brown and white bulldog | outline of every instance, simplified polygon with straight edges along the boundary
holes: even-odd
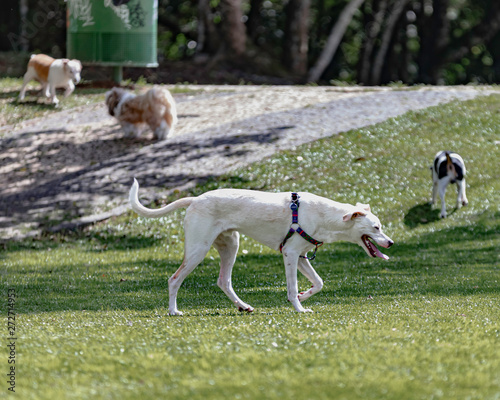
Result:
[[[55,59],[44,54],[32,55],[28,64],[27,71],[24,76],[23,83],[19,96],[19,100],[23,100],[25,96],[26,85],[32,80],[36,80],[42,84],[42,92],[46,97],[50,97],[50,102],[57,105],[59,101],[56,96],[56,88],[66,88],[65,97],[69,96],[75,89],[75,84],[80,83],[82,66],[80,61],[75,59],[71,60],[67,59]]]

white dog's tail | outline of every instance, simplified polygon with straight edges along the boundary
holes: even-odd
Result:
[[[130,190],[129,200],[131,207],[135,212],[141,216],[149,218],[158,218],[163,216],[177,209],[182,208],[187,208],[191,204],[195,197],[188,197],[180,199],[170,204],[159,209],[150,209],[143,206],[140,202],[138,196],[139,185],[136,179],[134,177],[134,182]]]
[[[458,176],[458,174],[452,160],[449,152],[447,151],[446,150],[445,154],[447,162],[447,170],[448,176],[452,179],[456,179]]]

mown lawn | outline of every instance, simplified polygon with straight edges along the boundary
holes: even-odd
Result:
[[[179,292],[178,306],[185,316],[168,317],[167,279],[182,261],[182,211],[158,220],[147,220],[131,214],[76,232],[3,245],[0,284],[5,298],[2,312],[6,319],[8,288],[14,289],[16,297],[16,396],[23,399],[374,399],[500,399],[500,180],[498,176],[500,129],[500,95],[412,112],[369,128],[352,131],[280,154],[255,165],[214,179],[190,193],[178,193],[175,197],[197,194],[219,187],[238,187],[274,191],[308,191],[344,202],[369,202],[396,244],[384,252],[391,257],[387,262],[371,259],[356,245],[338,243],[322,246],[313,265],[325,281],[324,290],[306,302],[316,313],[299,315],[287,301],[284,269],[280,255],[243,236],[232,280],[237,294],[256,309],[253,314],[240,314],[216,285],[219,258],[214,250],[186,280]],[[448,219],[440,220],[438,208],[427,205],[431,193],[430,164],[436,151],[443,149],[457,150],[466,161],[469,206],[454,211],[455,189],[448,187]],[[1,373],[8,373],[5,329]],[[0,392],[3,397],[9,386],[4,378]],[[309,285],[301,276],[301,289]]]

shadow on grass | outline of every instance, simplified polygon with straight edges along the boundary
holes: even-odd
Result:
[[[410,209],[404,217],[404,221],[405,225],[412,229],[420,225],[426,224],[438,221],[440,218],[439,213],[440,213],[439,209],[433,209],[431,203],[424,203],[415,206]]]

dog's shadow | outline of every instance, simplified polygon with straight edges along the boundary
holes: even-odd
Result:
[[[52,110],[57,109],[57,105],[45,102],[44,103],[45,98],[42,98],[42,100],[38,99],[32,100],[25,100],[21,101],[17,100],[18,99],[12,101],[12,104],[23,107],[36,107],[37,109],[44,110]]]
[[[440,220],[440,210],[437,208],[433,209],[432,205],[427,202],[426,203],[420,204],[413,207],[407,212],[404,218],[404,224],[410,228],[416,228],[417,226],[435,222]]]

